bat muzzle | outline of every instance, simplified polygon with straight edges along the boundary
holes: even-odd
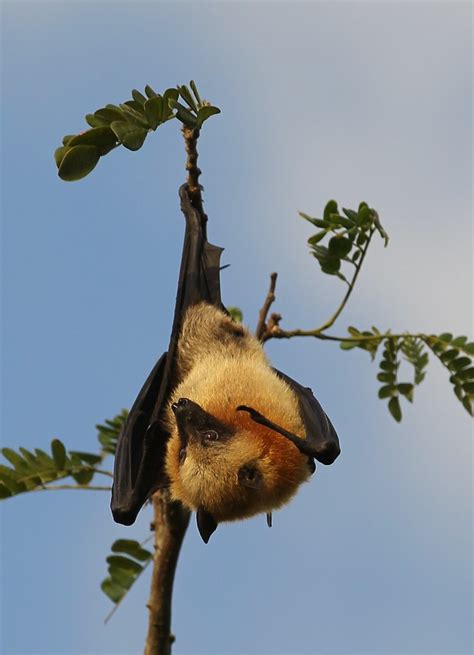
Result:
[[[203,410],[198,404],[186,398],[180,398],[170,406],[175,414],[178,431],[183,449],[187,446],[189,441],[197,439],[199,431],[205,429],[209,418],[208,413]]]

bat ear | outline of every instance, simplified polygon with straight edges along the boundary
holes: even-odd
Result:
[[[218,524],[215,520],[213,516],[208,512],[202,508],[199,508],[196,515],[197,521],[197,526],[201,537],[206,544],[207,544],[211,536],[217,528]]]

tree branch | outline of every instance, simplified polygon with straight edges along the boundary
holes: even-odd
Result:
[[[277,277],[278,274],[275,272],[270,275],[270,285],[268,293],[263,305],[259,313],[259,317],[255,333],[256,337],[262,342],[266,340],[265,337],[268,331],[268,327],[266,323],[267,315],[271,306],[275,299],[275,292]]]
[[[203,208],[203,202],[201,193],[202,187],[199,182],[199,178],[201,171],[197,165],[198,156],[197,143],[200,133],[199,128],[193,128],[183,125],[182,132],[185,143],[185,149],[187,154],[186,169],[188,173],[187,181],[189,198],[191,203],[200,214],[202,218],[204,235],[206,238],[206,225],[208,220]]]
[[[189,522],[190,514],[179,502],[171,500],[168,490],[164,489],[155,493],[152,498],[154,513],[154,520],[151,526],[155,533],[155,551],[150,596],[148,605],[149,613],[148,633],[145,648],[145,655],[171,655],[171,646],[174,640],[171,630],[171,614],[173,585],[175,572],[180,550],[186,531]]]
[[[375,231],[374,227],[370,232],[362,251],[361,257],[355,266],[355,272],[344,297],[336,311],[331,318],[327,320],[324,324],[314,331],[319,333],[322,332],[333,325],[345,307],[354,288],[357,279],[373,235]]]

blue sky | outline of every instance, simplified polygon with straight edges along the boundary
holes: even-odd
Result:
[[[114,2],[2,2],[3,359],[4,363],[2,444],[43,448],[57,435],[72,449],[95,450],[95,424],[130,404],[169,337],[183,229],[176,192],[183,179],[183,151],[177,124],[170,123],[150,137],[141,152],[115,151],[86,179],[71,185],[58,180],[52,156],[63,135],[84,130],[83,116],[108,102],[121,102],[148,83],[158,90],[193,79],[223,113],[205,125],[199,149],[211,241],[224,247],[223,302],[242,307],[247,322],[254,327],[272,270],[280,272],[275,309],[284,315],[283,327],[315,327],[332,313],[343,289],[337,280],[323,279],[305,247],[311,231],[297,216],[298,209],[317,215],[330,197],[352,207],[364,199],[377,208],[392,239],[387,250],[375,242],[353,300],[333,330],[342,335],[347,325],[472,335],[471,118],[472,114],[471,7],[469,3]],[[336,346],[305,340],[269,343],[268,352],[275,365],[313,388],[339,431],[344,453],[333,467],[322,468],[289,506],[276,514],[270,531],[262,518],[222,527],[205,547],[192,524],[186,538],[176,582],[173,623],[176,655],[196,653],[447,654],[472,653],[472,441],[470,420],[453,395],[444,371],[434,361],[401,425],[396,425],[377,396],[376,369],[364,352],[341,353]],[[102,624],[111,604],[99,589],[110,545],[116,537],[145,538],[151,514],[146,508],[131,529],[113,524],[106,493],[57,492],[27,495],[2,503],[2,651],[7,655],[126,655],[142,651],[149,577],[144,575],[107,627]]]

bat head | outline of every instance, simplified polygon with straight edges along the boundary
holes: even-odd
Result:
[[[237,520],[273,510],[288,502],[298,489],[299,485],[309,477],[314,470],[313,461],[284,437],[264,425],[256,424],[247,413],[238,411],[238,399],[224,395],[218,402],[212,400],[202,404],[185,397],[177,397],[171,406],[175,421],[167,451],[166,466],[172,495],[190,509],[197,512],[198,525],[201,535],[206,542],[219,522]],[[292,404],[286,407],[273,403],[273,416],[288,428],[304,433],[300,418]]]

